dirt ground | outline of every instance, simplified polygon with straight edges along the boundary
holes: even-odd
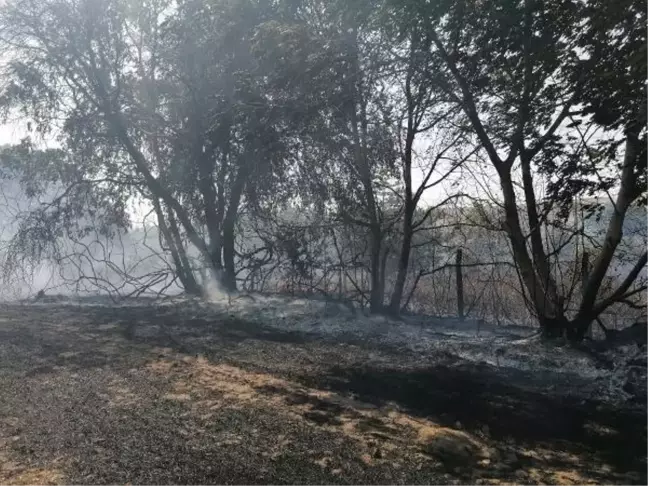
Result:
[[[209,484],[308,483],[328,484],[369,483],[398,484],[453,483],[646,484],[646,404],[616,407],[559,393],[562,376],[538,377],[523,371],[507,372],[493,365],[464,362],[450,353],[432,358],[366,340],[327,339],[312,333],[290,332],[224,314],[208,318],[194,315],[181,306],[87,307],[58,304],[38,305],[0,304],[0,483],[17,484]]]

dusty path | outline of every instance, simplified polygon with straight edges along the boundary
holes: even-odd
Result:
[[[197,317],[181,307],[79,307],[53,304],[40,306],[5,305],[0,307],[0,483],[22,484],[43,483],[247,483],[623,483],[646,484],[646,407],[615,408],[555,392],[568,387],[563,375],[554,377],[466,362],[449,353],[429,359],[419,354],[354,339],[332,341],[310,333],[285,331],[228,316]],[[549,391],[546,384],[555,378],[555,391]]]

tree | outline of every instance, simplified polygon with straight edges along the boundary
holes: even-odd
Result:
[[[497,174],[504,207],[502,224],[508,235],[515,260],[528,293],[530,302],[546,335],[567,334],[578,340],[589,325],[611,302],[628,297],[630,288],[646,262],[644,253],[616,291],[604,299],[599,295],[600,285],[620,240],[625,211],[646,192],[640,171],[645,163],[645,117],[632,115],[633,124],[625,127],[626,147],[614,215],[610,220],[606,241],[597,259],[577,316],[570,321],[566,316],[565,298],[560,293],[548,252],[542,226],[551,218],[556,198],[549,197],[540,205],[535,191],[534,173],[542,161],[569,158],[571,118],[579,115],[581,123],[601,124],[600,117],[587,118],[587,114],[599,112],[601,106],[623,107],[623,94],[615,90],[609,100],[603,87],[609,83],[608,70],[616,56],[627,59],[640,55],[636,48],[646,42],[641,20],[646,16],[638,2],[632,3],[631,14],[609,17],[601,11],[603,3],[557,2],[490,0],[483,1],[392,3],[393,13],[407,27],[410,18],[418,18],[427,27],[431,42],[430,55],[435,57],[438,69],[431,74],[436,87],[448,96],[463,113],[468,131],[477,139]],[[634,114],[638,106],[645,107],[645,92],[634,89],[645,82],[645,69],[627,70],[633,91],[626,107]],[[574,178],[587,176],[592,161],[571,157]],[[600,58],[607,59],[607,66],[593,72],[585,69]],[[524,207],[524,216],[520,216],[518,206]],[[593,76],[602,81],[586,81]],[[557,174],[561,169],[555,168],[549,171]],[[611,37],[618,38],[619,42],[610,42]],[[584,34],[583,22],[589,25]]]
[[[434,66],[429,55],[431,40],[417,22],[412,22],[405,35],[403,45],[396,44],[403,54],[396,57],[395,70],[389,81],[400,88],[401,128],[399,136],[400,174],[402,181],[401,198],[403,206],[401,241],[396,279],[389,306],[389,312],[395,314],[399,313],[408,271],[414,235],[428,219],[432,212],[461,194],[453,194],[432,205],[415,221],[415,215],[422,197],[427,190],[436,188],[450,177],[466,160],[471,151],[466,156],[461,152],[470,145],[461,132],[454,129],[452,124],[456,114],[455,108],[448,103],[444,93],[439,93],[431,79],[431,73]],[[422,181],[418,187],[413,187],[413,169],[422,169]],[[417,156],[415,151],[422,138],[429,147]]]
[[[607,229],[603,246],[593,264],[593,268],[585,285],[583,298],[575,320],[575,338],[582,338],[593,320],[611,305],[626,300],[633,295],[646,290],[646,284],[632,289],[633,284],[645,267],[648,255],[644,250],[626,277],[612,293],[604,297],[599,296],[601,285],[623,236],[624,221],[629,209],[634,205],[645,206],[647,193],[646,164],[648,155],[647,148],[647,105],[646,86],[647,64],[646,31],[640,26],[646,23],[646,10],[644,2],[628,1],[613,4],[597,1],[585,5],[586,24],[578,40],[578,45],[584,52],[584,58],[578,65],[575,74],[581,82],[577,100],[584,105],[584,115],[591,115],[593,122],[612,134],[602,140],[597,148],[600,155],[592,155],[594,166],[598,160],[617,169],[620,174],[620,183]],[[617,146],[624,144],[623,157],[619,164]],[[599,185],[605,188],[610,185],[608,181],[599,179]]]
[[[186,291],[193,293],[201,292],[188,254],[187,241],[228,289],[235,290],[234,245],[236,214],[254,173],[266,172],[270,177],[255,178],[269,184],[282,159],[279,134],[271,120],[273,108],[259,84],[261,77],[251,48],[256,27],[277,13],[265,2],[180,2],[177,6],[163,1],[140,2],[85,0],[76,3],[68,0],[18,0],[5,3],[0,14],[1,40],[12,54],[4,74],[9,81],[2,97],[6,110],[21,110],[41,133],[54,133],[79,167],[88,167],[122,197],[146,199],[157,215],[158,226]]]
[[[380,194],[395,180],[395,135],[389,117],[391,99],[386,92],[384,70],[389,62],[369,5],[359,4],[346,5],[313,2],[306,3],[297,9],[294,21],[288,25],[272,24],[265,33],[267,58],[282,60],[274,80],[280,98],[287,101],[307,124],[301,131],[298,144],[301,152],[300,163],[303,169],[302,185],[312,189],[310,196],[328,202],[328,211],[340,223],[360,228],[369,243],[370,307],[372,312],[382,312],[385,291],[384,264],[386,257],[385,238],[398,219],[386,217]],[[293,42],[298,37],[302,42]]]

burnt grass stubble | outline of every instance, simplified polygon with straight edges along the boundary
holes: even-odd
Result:
[[[224,313],[216,317],[191,317],[183,307],[84,307],[58,304],[38,306],[0,305],[0,459],[18,471],[55,468],[60,472],[50,482],[98,484],[103,483],[438,483],[500,480],[518,482],[556,482],[551,470],[576,470],[592,481],[646,484],[646,413],[644,404],[622,408],[547,392],[547,377],[522,371],[464,362],[453,356],[433,360],[365,339],[328,339],[320,335],[281,331]],[[257,387],[257,392],[271,400],[274,395],[283,393],[284,405],[280,410],[258,403],[247,406],[225,406],[205,417],[196,416],[186,402],[161,399],[172,388],[172,377],[145,372],[146,363],[161,357],[160,348],[187,357],[204,356],[209,363],[228,365],[354,399],[378,409],[396,407],[407,415],[476,434],[499,451],[517,451],[504,467],[483,468],[464,464],[451,466],[408,448],[380,454],[381,433],[376,432],[372,462],[360,460],[363,452],[354,441],[325,426],[338,424],[341,405],[270,385]],[[136,399],[112,406],[108,405],[119,385],[136,393]],[[558,453],[542,461],[518,451],[538,448],[552,450]],[[311,408],[301,421],[290,414],[290,405],[310,402]],[[594,422],[612,432],[604,435],[590,433],[584,424]],[[281,437],[286,439],[281,454],[274,454]],[[530,468],[539,471],[539,476],[524,475]],[[578,457],[576,461],[561,460],[562,456]]]

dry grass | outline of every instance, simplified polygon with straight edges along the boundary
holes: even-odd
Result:
[[[179,311],[89,309],[56,306],[0,309],[0,483],[14,484],[115,483],[169,484],[188,483],[468,483],[495,484],[538,483],[573,484],[602,483],[640,483],[645,480],[641,458],[646,453],[636,446],[646,435],[639,427],[621,429],[625,411],[596,414],[583,405],[586,417],[582,430],[544,434],[542,429],[552,425],[526,413],[550,407],[557,422],[575,412],[558,397],[536,405],[538,397],[495,378],[479,370],[455,371],[448,367],[423,376],[421,357],[344,343],[327,343],[303,336],[271,333],[239,320],[199,321]],[[482,391],[469,384],[496,379]],[[621,455],[604,448],[604,438],[613,449],[625,445]],[[446,400],[456,390],[463,398]],[[500,387],[512,405],[498,395]],[[516,434],[518,423],[528,427]],[[128,323],[139,321],[134,330]]]
[[[24,468],[9,462],[1,464],[4,470],[0,476],[0,480],[3,484],[12,485],[32,485],[36,484],[49,485],[65,484],[64,479],[64,475],[61,470],[54,469],[32,468]]]
[[[165,399],[188,403],[195,414],[203,418],[210,418],[223,409],[239,409],[257,407],[273,409],[278,413],[300,421],[302,426],[325,430],[354,442],[363,463],[371,465],[381,462],[397,468],[401,466],[397,456],[406,451],[412,455],[418,455],[423,458],[422,451],[430,449],[430,444],[442,437],[446,442],[437,449],[452,448],[452,443],[469,440],[471,444],[485,452],[477,453],[475,457],[488,456],[487,448],[476,439],[465,432],[454,431],[424,419],[415,419],[404,413],[385,407],[380,408],[324,390],[308,387],[264,373],[252,372],[226,364],[213,364],[203,357],[192,358],[168,357],[148,364],[149,369],[173,379],[173,392],[165,395]],[[284,439],[269,456],[274,457],[286,452],[283,448],[291,444]],[[324,467],[328,460],[321,459],[314,462]]]

